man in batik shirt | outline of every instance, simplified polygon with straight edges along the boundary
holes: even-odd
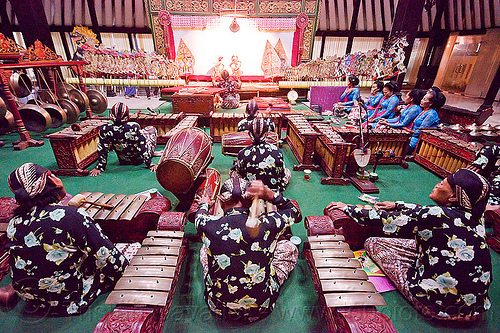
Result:
[[[59,316],[75,315],[84,313],[98,296],[112,289],[128,264],[127,260],[106,236],[102,234],[100,229],[84,211],[76,208],[57,204],[66,194],[62,182],[47,169],[31,163],[26,163],[10,174],[8,184],[20,206],[16,209],[7,229],[10,251],[9,263],[11,268],[12,286],[26,304],[27,312],[36,312],[44,315]]]
[[[157,132],[155,128],[151,126],[141,129],[139,124],[134,122],[128,122],[129,118],[129,107],[120,101],[114,105],[110,111],[110,117],[114,124],[106,124],[101,126],[99,132],[97,148],[98,154],[98,162],[96,166],[90,173],[91,176],[98,176],[106,169],[108,153],[113,150],[116,152],[120,164],[125,165],[139,165],[143,163],[153,172],[156,170],[157,165],[152,165],[152,160],[156,146]]]
[[[493,144],[491,145],[486,145],[480,149],[476,155],[476,160],[472,162],[468,168],[477,172],[486,177],[490,180],[491,188],[490,194],[488,202],[489,205],[500,205],[500,169],[497,163],[500,157],[500,145]]]
[[[265,135],[269,130],[268,123],[265,118],[256,117],[251,123],[249,129],[249,134],[252,140],[253,144],[243,149],[238,153],[238,157],[236,163],[232,169],[233,172],[249,181],[260,180],[273,191],[283,192],[289,181],[291,174],[289,170],[285,168],[283,155],[280,149],[273,144],[265,142]]]
[[[223,70],[221,74],[223,80],[215,84],[218,88],[223,88],[227,89],[219,94],[222,109],[237,109],[240,105],[240,96],[237,92],[237,89],[241,88],[241,82],[230,79],[230,75],[227,70]]]
[[[205,280],[205,299],[212,313],[225,320],[247,322],[254,322],[267,316],[273,310],[281,286],[295,266],[298,255],[297,247],[291,242],[280,237],[288,226],[301,220],[300,210],[290,201],[277,192],[273,192],[260,181],[254,181],[251,185],[243,179],[231,178],[223,184],[219,197],[225,215],[221,217],[208,215],[210,200],[206,197],[201,198],[195,219],[195,225],[202,238],[203,245],[200,254]],[[259,231],[256,237],[252,237],[246,226],[246,222],[249,215],[250,199],[255,196],[269,201],[277,206],[277,211],[265,214],[258,218],[261,222]]]
[[[441,320],[465,322],[478,320],[491,305],[488,295],[488,290],[491,283],[491,257],[485,238],[485,229],[480,220],[486,206],[489,190],[489,184],[485,178],[471,170],[460,169],[436,185],[429,196],[437,205],[423,206],[401,202],[384,202],[377,204],[379,210],[368,210],[337,202],[329,203],[328,209],[341,209],[360,224],[369,224],[379,228],[389,236],[402,238],[385,238],[373,237],[366,240],[364,248],[412,305],[425,316]]]

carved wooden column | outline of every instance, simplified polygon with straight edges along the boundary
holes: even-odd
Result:
[[[13,97],[9,88],[9,82],[12,71],[8,70],[0,69],[0,85],[6,100],[5,99],[5,103],[8,109],[14,116],[16,129],[20,136],[20,141],[14,142],[14,150],[23,150],[29,147],[41,146],[45,143],[43,141],[33,140],[29,133],[26,129],[21,117],[15,101]]]

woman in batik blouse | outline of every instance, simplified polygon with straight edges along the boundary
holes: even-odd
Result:
[[[99,132],[97,148],[98,154],[98,161],[96,166],[90,173],[91,176],[97,176],[106,170],[108,153],[113,150],[116,152],[120,165],[139,165],[143,163],[153,172],[156,170],[157,165],[152,165],[152,160],[156,146],[157,132],[155,128],[151,126],[141,129],[139,124],[134,122],[128,122],[130,117],[128,106],[121,102],[117,102],[110,111],[110,117],[114,124],[106,124],[101,126]]]
[[[84,313],[98,296],[112,289],[128,264],[127,260],[85,212],[75,207],[63,206],[57,203],[66,195],[62,182],[47,169],[31,163],[26,163],[10,174],[8,184],[20,206],[15,211],[15,216],[11,219],[7,229],[10,251],[9,261],[13,288],[25,302],[25,309],[30,313],[38,313],[43,315],[60,316],[76,315]]]
[[[264,135],[269,129],[268,123],[265,118],[258,117],[253,120],[249,129],[249,134],[252,140],[253,144],[243,149],[238,153],[238,157],[235,165],[233,166],[232,171],[249,181],[260,180],[273,191],[283,192],[289,181],[291,172],[285,168],[283,156],[281,151],[277,146],[265,142]]]
[[[235,81],[230,79],[230,75],[227,70],[223,70],[221,74],[223,80],[217,83],[216,82],[216,86],[221,88],[225,88],[226,90],[218,94],[221,100],[221,107],[224,109],[235,109],[239,107],[240,103],[240,96],[237,92],[237,89],[241,88],[241,81]]]
[[[489,192],[489,184],[485,178],[471,170],[460,169],[436,185],[429,196],[437,205],[423,206],[401,202],[382,202],[377,205],[379,210],[359,208],[339,202],[331,202],[327,209],[341,209],[360,224],[371,224],[393,238],[372,237],[366,240],[364,248],[412,305],[425,316],[441,320],[466,322],[478,320],[491,306],[488,291],[491,281],[491,257],[485,238],[485,228],[480,220],[485,208]]]

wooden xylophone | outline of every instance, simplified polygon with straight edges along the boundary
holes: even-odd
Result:
[[[241,113],[213,113],[210,119],[210,134],[212,138],[213,142],[222,142],[222,136],[226,134],[231,133],[237,132],[237,126],[240,121],[245,118],[245,114]],[[281,114],[277,113],[273,113],[269,116],[275,124],[275,129],[276,133],[280,133],[281,125]]]
[[[478,143],[469,143],[453,136],[437,130],[428,129],[430,130],[422,130],[420,134],[418,143],[413,156],[416,163],[421,165],[440,176],[445,177],[459,169],[467,167],[471,162],[475,160],[477,151],[481,149],[482,145]]]
[[[59,176],[87,176],[90,172],[84,169],[97,160],[97,143],[99,130],[100,126],[109,122],[107,120],[97,119],[89,119],[82,122],[75,126],[69,127],[57,132],[45,136],[50,141],[55,158],[59,169],[53,172]]]
[[[288,115],[284,116],[288,119],[287,142],[300,165],[294,165],[292,169],[296,171],[308,169],[315,170],[319,170],[320,166],[314,163],[314,151],[318,134],[309,123],[302,115]]]
[[[327,322],[328,330],[333,333],[348,332],[362,332],[379,333],[396,332],[395,328],[387,316],[377,311],[376,306],[383,306],[387,304],[382,296],[376,292],[374,285],[370,282],[360,263],[354,258],[354,254],[344,239],[343,235],[335,234],[335,229],[332,221],[326,216],[307,216],[305,222],[308,233],[308,241],[304,245],[304,253],[310,269],[317,296]]]
[[[168,140],[163,136],[173,128],[183,119],[184,115],[183,113],[167,114],[143,114],[139,112],[130,114],[130,121],[137,122],[143,129],[147,126],[152,126],[156,128],[158,133],[157,144],[164,144]]]
[[[252,144],[252,141],[247,131],[242,132],[228,133],[223,135],[222,140],[222,154],[232,156],[237,156],[240,150]],[[279,146],[278,134],[274,132],[267,132],[264,136],[265,142]]]
[[[179,230],[164,230],[164,226],[160,222],[157,230],[150,231],[142,242],[142,246],[131,260],[123,275],[107,298],[105,304],[118,306],[112,311],[108,313],[100,320],[93,333],[129,332],[153,332],[158,333],[163,331],[163,326],[171,305],[179,277],[180,271],[186,255],[187,242],[184,238],[183,228],[186,220],[185,213],[171,213]]]
[[[321,178],[321,184],[329,184],[346,185],[350,183],[350,181],[343,177],[344,168],[351,153],[355,145],[352,143],[346,143],[342,138],[329,124],[322,122],[313,122],[313,128],[321,135],[319,135],[315,145],[315,157],[319,160],[319,164],[327,174],[329,176]]]
[[[371,151],[371,156],[368,164],[374,164],[376,159],[376,154],[379,153],[378,165],[393,164],[400,165],[404,168],[408,167],[408,163],[404,161],[409,143],[412,135],[411,132],[403,129],[383,128],[377,128],[372,130],[368,134],[364,131],[364,143],[368,142],[368,147]],[[336,130],[346,142],[359,144],[360,140],[359,133],[359,129],[347,127],[338,127]],[[358,168],[352,156],[348,163],[348,171],[356,170]]]
[[[82,192],[81,194],[85,197],[86,201],[109,205],[113,207],[112,209],[103,208],[99,206],[88,203],[84,203],[78,207],[85,210],[85,212],[99,224],[103,232],[113,243],[122,242],[141,242],[146,236],[148,231],[156,229],[159,220],[164,219],[163,215],[170,215],[171,204],[169,199],[156,195],[149,199],[149,196],[145,194],[135,194],[131,195],[117,194],[105,194],[101,192]]]

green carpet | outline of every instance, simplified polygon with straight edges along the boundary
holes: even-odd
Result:
[[[165,324],[164,332],[270,332],[275,333],[306,332],[328,332],[321,314],[307,264],[301,251],[297,266],[283,287],[274,311],[268,318],[248,326],[235,326],[215,320],[210,314],[203,298],[203,279],[198,253],[200,243],[191,242],[189,252],[181,274],[170,312]],[[382,294],[389,305],[377,308],[389,317],[399,332],[497,332],[500,325],[500,319],[496,316],[500,311],[499,282],[495,279],[500,262],[500,255],[492,251],[494,277],[490,292],[492,304],[483,321],[469,326],[451,327],[441,326],[420,316],[397,291]],[[115,154],[110,154],[107,169],[100,177],[61,177],[68,192],[74,194],[83,191],[132,194],[157,187],[162,195],[169,197],[174,207],[178,200],[159,185],[153,173],[141,166],[120,166]],[[86,314],[77,317],[61,318],[42,318],[23,313],[23,302],[19,303],[14,309],[4,310],[0,316],[0,332],[91,332],[99,320],[114,307],[104,304],[106,294],[97,299]],[[411,163],[407,170],[397,166],[378,166],[377,171],[380,178],[376,185],[380,188],[380,200],[402,200],[430,205],[429,193],[439,178],[416,164]],[[304,216],[311,215],[322,215],[323,209],[331,200],[356,204],[361,202],[357,197],[361,194],[352,186],[320,185],[320,178],[325,176],[323,171],[313,172],[310,181],[304,180],[303,172],[292,172],[292,177],[284,195],[298,201]],[[34,133],[32,138],[45,140],[45,146],[13,152],[12,142],[20,139],[16,133],[0,137],[6,144],[0,151],[0,196],[13,196],[6,184],[7,177],[12,170],[26,162],[33,162],[54,170],[57,166],[49,141]],[[220,171],[224,180],[228,179],[228,170],[234,158],[221,155],[221,144],[214,144],[212,153],[215,157],[210,166]],[[284,145],[285,164],[290,168],[297,163],[288,146]],[[294,234],[306,241],[306,232],[303,222],[292,227]],[[190,239],[194,238],[195,230],[189,222],[185,230]],[[11,282],[7,276],[0,284],[5,285]],[[57,131],[53,129],[43,134]]]

